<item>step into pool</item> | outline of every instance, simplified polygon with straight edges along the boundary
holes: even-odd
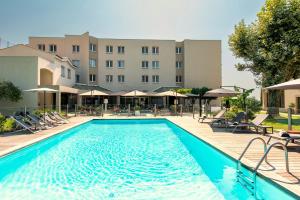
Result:
[[[160,199],[164,200],[185,199],[189,200],[200,199],[255,199],[254,195],[246,189],[237,180],[236,161],[230,158],[166,119],[149,119],[138,120],[130,119],[128,120],[93,120],[63,132],[57,135],[0,158],[0,200],[21,199],[52,199],[133,199]],[[295,195],[291,194],[269,181],[257,176],[256,199],[298,199]]]

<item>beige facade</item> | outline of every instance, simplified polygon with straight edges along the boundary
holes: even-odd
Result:
[[[113,91],[130,90],[137,89],[145,91],[152,91],[161,87],[200,87],[217,88],[221,86],[221,41],[217,40],[212,41],[200,40],[185,40],[181,43],[174,40],[154,40],[132,39],[103,39],[90,36],[88,32],[81,35],[65,35],[65,37],[29,37],[29,45],[34,48],[38,48],[47,52],[53,49],[53,45],[57,45],[53,53],[70,58],[75,63],[80,63],[76,71],[78,83],[93,85],[98,85]]]
[[[295,105],[294,110],[296,113],[300,113],[300,90],[298,89],[291,89],[287,90],[281,90],[277,91],[278,95],[277,99],[276,100],[277,105],[275,106],[281,108],[282,111],[287,111],[287,107],[288,109],[292,103],[293,104]],[[262,90],[262,92],[261,96],[263,109],[267,109],[268,107],[272,107],[269,99],[269,93],[271,93],[267,90]]]
[[[11,82],[22,90],[32,89],[39,87],[45,87],[64,86],[70,89],[75,83],[75,73],[76,67],[72,65],[71,61],[68,58],[60,57],[44,52],[35,49],[24,45],[15,45],[15,46],[3,49],[0,50],[0,81],[9,81]],[[11,107],[21,107],[27,106],[28,108],[40,106],[44,103],[43,95],[29,92],[23,92],[23,99],[17,103],[0,101],[0,108]],[[46,94],[46,101],[47,105],[54,105],[52,94]],[[57,105],[60,105],[60,95],[63,90],[59,90],[56,96]]]

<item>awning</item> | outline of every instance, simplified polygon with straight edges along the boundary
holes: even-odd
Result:
[[[143,96],[147,96],[147,93],[137,90],[132,90],[134,91],[128,92],[126,93],[121,96],[130,97],[136,97]]]

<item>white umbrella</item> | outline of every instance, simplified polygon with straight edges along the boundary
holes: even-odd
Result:
[[[26,92],[43,92],[44,96],[44,109],[43,107],[44,111],[44,121],[45,119],[45,114],[46,100],[45,95],[46,97],[46,92],[50,93],[54,93],[59,91],[54,89],[48,88],[36,88],[32,89],[24,90]]]
[[[239,92],[227,89],[222,88],[218,88],[218,89],[211,90],[205,93],[204,96],[205,97],[232,97],[237,95],[241,93]]]
[[[126,93],[121,96],[130,97],[145,96],[147,96],[147,93],[137,90],[132,90],[134,91],[128,92]]]
[[[294,79],[296,80],[292,80],[282,83],[267,87],[266,89],[284,89],[282,90],[287,89],[300,89],[300,79]]]
[[[174,91],[168,90],[170,91],[167,91],[156,94],[156,96],[166,96],[181,97],[187,97],[187,96]]]
[[[92,90],[92,91],[85,92],[80,94],[80,96],[108,96],[108,94],[104,92],[96,90]]]

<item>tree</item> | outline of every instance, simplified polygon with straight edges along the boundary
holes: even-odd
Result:
[[[1,82],[0,83],[0,100],[6,100],[10,101],[17,102],[22,99],[22,91],[11,82],[5,81]]]
[[[245,24],[244,19],[235,26],[234,33],[229,36],[229,46],[234,55],[238,58],[243,59],[243,62],[236,64],[236,68],[240,71],[250,71],[255,76],[257,84],[261,85],[264,87],[300,77],[300,0],[266,0],[265,4],[257,15],[257,19],[249,25]]]

